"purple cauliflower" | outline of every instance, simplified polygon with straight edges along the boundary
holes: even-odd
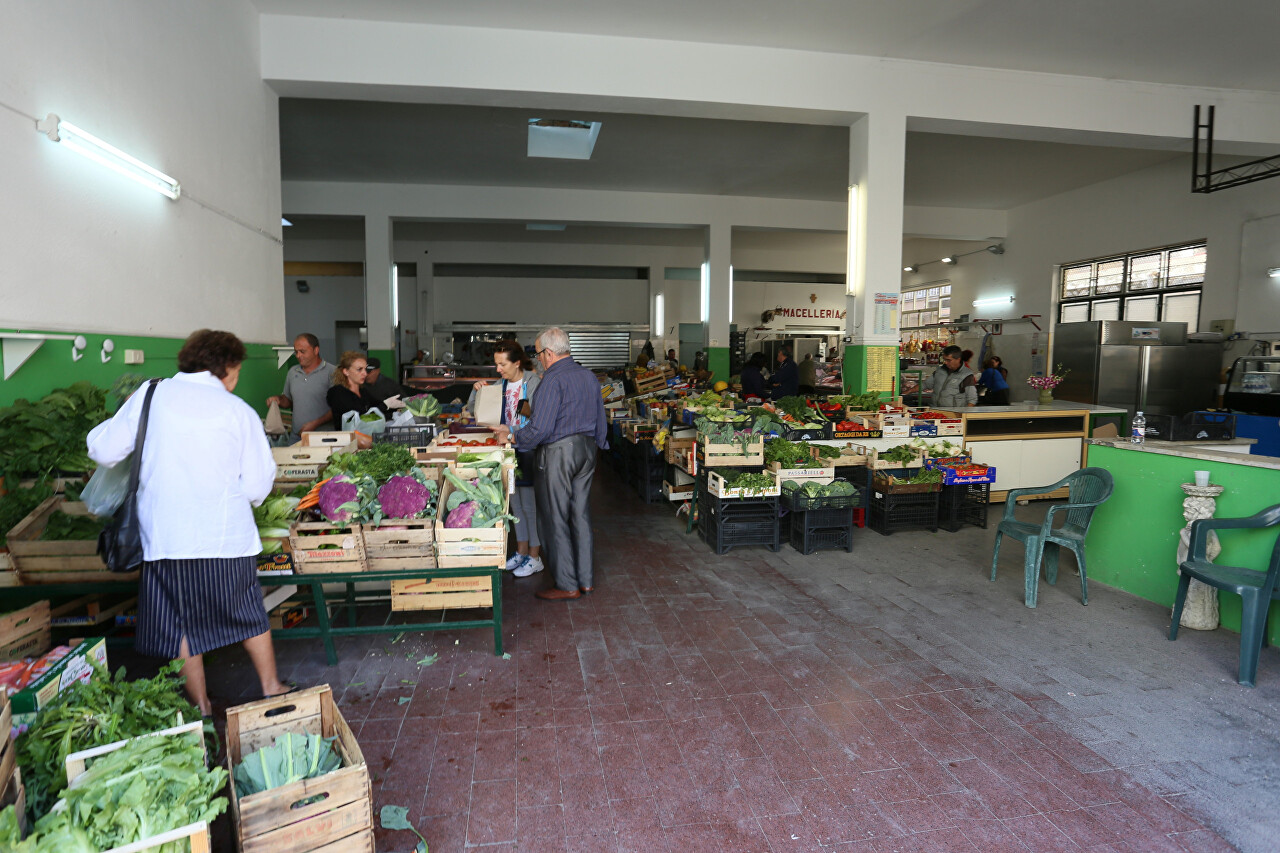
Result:
[[[469,500],[460,504],[450,512],[445,523],[445,528],[470,528],[472,525],[472,520],[478,508],[478,504],[474,501]]]
[[[421,514],[426,508],[430,498],[430,493],[427,487],[412,477],[399,475],[390,478],[378,491],[378,500],[385,518],[412,518]]]
[[[318,505],[321,513],[330,522],[337,523],[349,521],[354,513],[359,510],[359,490],[355,482],[342,475],[338,475],[325,482],[321,487],[318,496]]]

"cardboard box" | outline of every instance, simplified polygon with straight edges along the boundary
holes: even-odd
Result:
[[[97,637],[83,640],[72,640],[73,649],[32,684],[10,696],[15,726],[24,727],[33,721],[37,712],[48,704],[61,692],[76,682],[88,682],[93,676],[95,662],[105,669],[107,665],[107,654],[105,638]]]

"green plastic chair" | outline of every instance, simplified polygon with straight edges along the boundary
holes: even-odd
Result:
[[[1043,561],[1046,579],[1051,586],[1057,582],[1060,546],[1066,546],[1074,552],[1080,573],[1082,604],[1087,605],[1087,577],[1084,544],[1094,509],[1106,501],[1112,494],[1114,483],[1111,473],[1103,468],[1083,468],[1052,485],[1011,490],[1007,494],[1004,515],[997,528],[992,561],[991,581],[995,581],[1002,538],[1007,535],[1024,543],[1025,603],[1028,608],[1036,608],[1040,569]],[[1065,487],[1069,489],[1068,503],[1050,505],[1043,522],[1038,525],[1014,519],[1015,504],[1021,495],[1049,493]],[[1065,511],[1065,519],[1060,527],[1053,527],[1055,515]]]
[[[1180,619],[1191,578],[1218,589],[1234,592],[1242,597],[1242,617],[1238,682],[1249,687],[1255,686],[1256,672],[1265,632],[1268,611],[1272,600],[1280,596],[1280,537],[1279,535],[1266,571],[1250,568],[1215,564],[1206,559],[1207,535],[1210,530],[1267,528],[1280,524],[1280,503],[1247,518],[1202,519],[1192,522],[1188,558],[1180,564],[1180,580],[1173,611],[1169,639],[1176,640]]]

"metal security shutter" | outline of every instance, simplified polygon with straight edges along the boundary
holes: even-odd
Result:
[[[621,367],[631,361],[630,348],[630,334],[627,330],[607,331],[578,331],[568,330],[574,360],[589,369],[609,369]]]

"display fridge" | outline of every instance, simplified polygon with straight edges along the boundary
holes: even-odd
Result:
[[[1215,406],[1224,345],[1220,342],[1187,341],[1186,323],[1105,320],[1058,324],[1054,332],[1053,363],[1069,371],[1054,392],[1055,399],[1123,408],[1131,415],[1138,409],[1148,414],[1178,415]]]
[[[1249,356],[1237,359],[1230,370],[1224,400],[1225,406],[1236,413],[1236,436],[1256,439],[1250,450],[1252,455],[1280,456],[1280,356]]]

